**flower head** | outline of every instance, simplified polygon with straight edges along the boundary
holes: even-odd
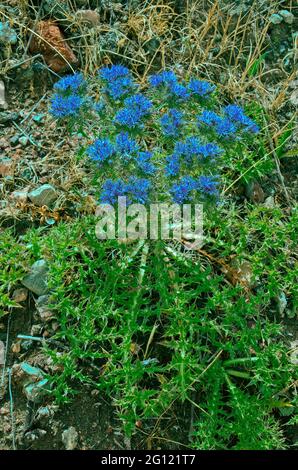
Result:
[[[148,175],[152,175],[156,172],[156,168],[154,164],[150,161],[152,157],[152,152],[144,151],[143,152],[139,152],[138,156],[136,161],[137,161],[138,166],[142,171],[144,173]]]
[[[181,204],[189,200],[190,198],[190,193],[198,188],[198,184],[196,180],[190,176],[185,176],[178,182],[180,183],[175,183],[170,190],[173,199],[175,203]]]
[[[93,160],[99,163],[102,163],[109,159],[114,155],[116,150],[114,145],[113,145],[109,139],[103,138],[99,138],[95,140],[93,144],[88,147],[87,152],[88,156]]]
[[[182,119],[183,115],[179,110],[175,109],[171,109],[159,119],[161,120],[160,121],[163,132],[166,136],[175,136],[178,134],[183,123]]]
[[[85,100],[80,96],[75,94],[75,95],[64,96],[57,94],[52,97],[51,103],[51,107],[50,111],[54,117],[58,118],[62,118],[67,117],[78,115],[80,110],[85,103]]]
[[[100,200],[103,203],[114,204],[118,201],[118,197],[125,196],[126,194],[126,184],[120,179],[116,180],[116,181],[109,179],[107,179],[103,185]]]
[[[76,73],[72,75],[67,75],[54,84],[54,89],[58,91],[59,92],[67,92],[69,91],[73,93],[76,93],[80,91],[86,86],[86,82],[82,74],[80,73]]]
[[[124,155],[129,156],[138,151],[139,147],[136,141],[135,140],[130,138],[128,132],[120,132],[116,137],[116,149],[120,154]]]
[[[206,81],[201,81],[197,79],[191,79],[188,85],[188,88],[193,95],[196,95],[201,97],[205,97],[209,95],[215,90],[215,86]]]

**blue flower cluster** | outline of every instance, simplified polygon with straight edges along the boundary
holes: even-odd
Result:
[[[193,136],[189,136],[184,142],[180,141],[176,142],[174,149],[174,153],[168,157],[167,157],[166,161],[167,163],[165,171],[168,176],[175,176],[179,174],[182,163],[186,163],[188,166],[192,165],[192,166],[196,163],[204,163],[205,160],[209,159],[212,163],[223,151],[216,143],[210,142],[202,144],[198,137]]]
[[[69,91],[73,93],[76,93],[81,90],[87,85],[85,80],[82,74],[80,73],[76,73],[72,75],[68,75],[62,78],[57,82],[54,85],[54,89],[58,91],[59,92],[67,92]]]
[[[161,117],[160,121],[163,133],[167,136],[177,136],[180,132],[181,127],[183,124],[183,113],[176,109],[170,109],[168,112]]]
[[[218,189],[219,183],[215,176],[208,176],[202,175],[197,179],[192,178],[194,177],[189,176],[185,176],[177,183],[173,185],[170,191],[172,194],[174,202],[181,204],[194,199],[194,195],[197,190],[203,198],[209,197],[213,197],[217,198],[219,195],[219,191]],[[193,196],[190,195],[193,193]]]
[[[239,139],[239,131],[254,133],[259,133],[259,128],[256,123],[247,116],[246,115],[241,107],[236,105],[227,105],[223,110],[223,116],[221,116],[212,111],[204,110],[201,115],[198,116],[198,124],[199,128],[205,126],[209,128],[215,132],[219,137],[228,138]]]
[[[152,157],[152,152],[144,151],[143,152],[139,152],[137,159],[137,164],[138,166],[142,171],[144,173],[151,176],[156,172],[156,168],[154,164],[150,161]]]
[[[162,187],[164,192],[163,196],[170,196],[174,202],[181,204],[190,201],[218,200],[219,194],[219,178],[213,174],[216,168],[216,174],[224,151],[217,143],[226,140],[226,145],[233,145],[234,140],[240,141],[246,133],[256,134],[259,130],[257,124],[247,116],[240,106],[233,104],[226,106],[215,112],[211,109],[212,102],[208,100],[208,109],[204,109],[205,103],[215,90],[215,86],[208,82],[192,78],[187,82],[179,80],[173,71],[164,71],[149,77],[149,92],[140,93],[129,70],[121,65],[103,67],[99,72],[100,82],[99,102],[93,103],[86,97],[87,85],[81,73],[64,77],[55,84],[56,95],[52,99],[52,113],[55,117],[62,118],[76,116],[91,103],[91,112],[100,114],[100,136],[87,148],[86,153],[107,175],[102,187],[101,202],[116,204],[119,196],[126,196],[128,205],[133,202],[146,203],[152,200],[156,201],[161,195],[156,193],[157,189]],[[88,129],[96,127],[92,125]]]
[[[109,139],[103,138],[98,138],[87,149],[87,155],[94,161],[101,164],[106,161],[112,162],[111,158],[115,153],[116,150],[114,145],[113,145]]]
[[[133,128],[140,125],[143,118],[150,113],[152,106],[151,101],[141,94],[137,94],[132,96],[125,99],[124,102],[125,107],[118,111],[115,117],[115,122],[125,127],[129,128]]]
[[[54,88],[57,92],[53,97],[51,101],[51,112],[53,116],[57,118],[61,118],[77,116],[82,108],[86,103],[86,99],[82,96],[86,88],[86,81],[81,73],[76,73],[74,74],[65,76],[55,83]]]
[[[182,101],[186,101],[190,96],[190,92],[186,86],[180,83],[179,83],[178,79],[173,71],[164,71],[160,73],[153,75],[148,79],[152,87],[164,87],[170,95],[177,99]]]
[[[129,158],[140,149],[138,144],[134,139],[130,138],[129,133],[127,132],[120,132],[116,137],[116,148],[118,152],[124,156]]]
[[[178,79],[173,71],[164,71],[162,72],[151,76],[149,79],[151,86],[157,88],[162,87],[168,91],[170,95],[183,101],[187,100],[191,97],[195,96],[204,98],[209,96],[215,89],[215,85],[212,85],[208,82],[192,78],[187,85],[179,83]]]
[[[127,197],[127,204],[131,204],[133,202],[137,203],[144,204],[148,201],[149,196],[149,192],[151,188],[151,182],[146,179],[133,176],[129,178],[128,182],[126,184],[122,179],[114,180],[110,179],[106,180],[103,186],[101,195],[100,200],[103,203],[111,204],[112,205],[118,202],[118,197]]]
[[[105,90],[112,99],[117,100],[121,99],[126,95],[133,91],[135,87],[130,71],[125,67],[121,65],[116,65],[111,67],[104,67],[99,70],[99,74],[100,78],[104,80],[106,84]]]
[[[84,104],[84,100],[81,96],[76,94],[67,96],[63,96],[59,94],[55,94],[51,101],[51,112],[54,117],[58,118],[62,118],[74,116],[78,115],[81,108]]]

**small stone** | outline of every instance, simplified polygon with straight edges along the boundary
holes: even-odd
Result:
[[[276,25],[281,23],[283,21],[283,17],[278,14],[272,14],[269,19],[269,20],[271,23]]]
[[[246,187],[246,195],[248,199],[252,202],[256,203],[260,203],[264,202],[265,196],[262,188],[258,182],[253,180],[254,181],[249,182]]]
[[[12,121],[16,121],[20,118],[20,114],[17,112],[9,113],[11,112],[4,112],[4,111],[0,113],[0,124],[5,124],[8,122]]]
[[[72,426],[62,432],[62,441],[67,451],[68,450],[73,450],[77,447],[78,441],[78,433],[74,427]]]
[[[274,208],[275,206],[275,201],[273,196],[270,196],[265,199],[264,206],[267,208]]]
[[[22,280],[22,284],[28,289],[39,296],[47,294],[48,289],[47,288],[46,276],[48,268],[45,260],[39,260],[33,264],[31,268],[31,272]]]
[[[19,135],[17,134],[15,135],[13,135],[10,139],[10,144],[14,146],[16,146],[19,142]]]
[[[1,158],[0,159],[0,176],[4,176],[2,177],[9,176],[13,176],[14,173],[13,160],[7,157],[3,157]]]
[[[278,311],[281,316],[284,316],[284,312],[287,306],[287,299],[285,293],[282,291],[281,291],[277,298],[277,301]]]
[[[29,199],[35,204],[39,206],[43,206],[44,205],[48,206],[57,199],[57,195],[56,191],[54,187],[48,184],[45,184],[32,191],[28,194]]]
[[[15,191],[10,194],[9,198],[14,201],[16,202],[23,203],[27,202],[28,196],[28,190],[26,189],[22,189],[24,190]]]
[[[24,392],[28,400],[32,401],[32,402],[36,403],[40,402],[43,396],[46,392],[48,389],[48,379],[44,379],[36,383],[31,383],[25,386],[24,388]]]
[[[19,303],[19,302],[23,302],[27,299],[28,295],[28,290],[24,288],[19,288],[21,289],[16,289],[13,293],[12,298],[13,300]]]
[[[40,317],[43,322],[47,322],[53,319],[54,315],[54,311],[50,309],[49,304],[51,303],[50,296],[48,295],[41,295],[36,301],[36,307]]]
[[[295,18],[293,14],[287,10],[280,10],[278,14],[279,15],[283,18],[285,22],[289,24],[293,24]]]
[[[19,143],[23,146],[25,147],[28,143],[29,142],[29,138],[27,136],[23,136],[19,138]]]
[[[5,98],[5,86],[3,81],[1,79],[0,81],[0,108],[5,109],[9,108]]]
[[[86,23],[90,25],[90,26],[94,26],[98,25],[100,21],[100,17],[99,13],[93,10],[78,10],[76,14],[76,17]]]
[[[30,332],[31,336],[40,336],[40,335],[42,331],[42,325],[38,324],[33,324],[35,325],[32,325]]]
[[[9,143],[5,138],[1,138],[0,141],[0,148],[5,148],[9,147]]]
[[[42,429],[35,429],[32,431],[28,432],[24,434],[24,439],[28,442],[32,442],[37,440],[41,438],[47,434],[47,431]]]
[[[30,52],[34,54],[42,53],[42,54],[47,65],[55,72],[59,73],[68,68],[69,68],[69,64],[74,65],[78,64],[78,60],[71,48],[70,48],[57,24],[51,20],[47,20],[43,21],[39,21],[36,26],[35,30],[37,35],[33,36],[30,45]]]

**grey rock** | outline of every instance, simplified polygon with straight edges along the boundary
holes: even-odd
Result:
[[[295,18],[293,14],[287,10],[280,10],[278,14],[279,15],[283,18],[285,22],[289,24],[293,24]]]
[[[51,299],[49,295],[41,295],[36,301],[36,305],[37,311],[40,317],[43,322],[47,322],[53,319],[54,315],[54,311],[49,307],[49,304],[51,304]]]
[[[25,433],[24,438],[27,442],[33,442],[41,438],[47,434],[47,431],[42,429],[35,429],[35,430]]]
[[[276,25],[281,23],[283,21],[283,17],[278,14],[272,14],[269,19],[271,23]]]
[[[29,139],[27,136],[21,136],[19,139],[19,143],[23,146],[25,147],[28,143]]]
[[[12,121],[16,121],[20,118],[20,114],[17,112],[9,113],[11,112],[4,112],[4,111],[0,113],[0,124],[5,124]]]
[[[5,86],[3,81],[1,79],[0,81],[0,108],[5,109],[9,108],[5,98]]]
[[[278,295],[277,300],[278,311],[281,316],[283,316],[286,308],[287,306],[287,299],[285,294],[282,290]]]
[[[28,400],[33,402],[36,403],[40,402],[45,394],[48,390],[48,379],[43,379],[37,382],[27,384],[24,388],[24,392]]]
[[[43,206],[44,205],[48,206],[58,198],[57,193],[54,187],[49,184],[45,184],[41,186],[32,191],[28,194],[29,199],[35,204],[39,206]]]
[[[45,260],[39,260],[33,264],[31,268],[31,272],[22,280],[22,284],[28,289],[39,296],[45,295],[48,291],[47,284],[47,272],[48,268]]]
[[[73,450],[77,447],[78,441],[78,433],[74,427],[72,426],[62,432],[62,441],[67,451],[68,450]]]
[[[274,196],[270,196],[266,198],[264,202],[264,206],[267,208],[273,208],[275,207],[275,203]]]

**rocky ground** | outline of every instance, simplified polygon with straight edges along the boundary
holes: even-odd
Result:
[[[179,72],[190,70],[222,85],[224,95],[261,102],[270,115],[269,129],[275,146],[281,133],[290,123],[294,124],[298,98],[297,57],[298,45],[297,18],[294,2],[284,1],[200,2],[202,15],[198,17],[191,2],[151,1],[112,2],[98,1],[24,1],[11,0],[0,3],[0,229],[10,228],[20,236],[31,227],[47,227],[95,211],[95,188],[91,187],[87,168],[76,159],[79,137],[68,139],[48,113],[49,101],[53,84],[65,71],[78,68],[92,75],[101,63],[121,61],[130,65],[142,81],[151,70],[172,65]],[[49,357],[45,356],[39,346],[57,327],[51,315],[43,289],[43,266],[35,266],[35,270],[11,296],[21,305],[16,315],[0,318],[0,339],[7,344],[6,368],[0,368],[0,448],[47,449],[122,449],[130,446],[119,429],[110,408],[94,390],[79,395],[74,403],[61,408],[49,401],[44,401],[37,389],[54,367]],[[282,179],[276,178],[273,194],[276,199],[296,201],[297,195],[298,167],[294,157],[297,150],[298,133],[296,128],[285,146],[283,159],[279,162]],[[272,193],[261,180],[253,182],[255,192],[244,188],[251,201],[272,197]],[[297,333],[291,320],[289,326],[293,341],[298,340]]]

